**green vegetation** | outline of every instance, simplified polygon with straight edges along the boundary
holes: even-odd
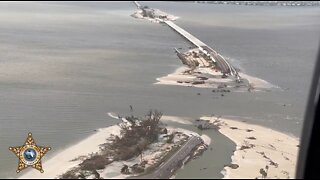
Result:
[[[132,115],[125,118],[129,123],[123,123],[119,124],[120,128],[120,135],[113,135],[109,138],[109,142],[101,145],[101,152],[91,155],[80,163],[79,166],[70,170],[61,176],[60,178],[67,179],[72,179],[85,178],[89,176],[93,175],[97,178],[101,178],[97,170],[106,168],[105,166],[115,161],[127,160],[140,155],[141,157],[141,162],[143,162],[142,153],[150,144],[158,141],[158,136],[161,134],[167,134],[167,129],[160,127],[160,120],[162,116],[162,113],[156,110],[150,110],[145,117],[141,118],[136,117]],[[134,172],[143,172],[144,169],[141,169],[141,167],[137,165],[133,167]],[[129,173],[128,167],[122,169],[122,173],[123,172]],[[171,142],[173,138],[172,134],[172,137]]]
[[[158,135],[162,132],[162,128],[159,127],[159,122],[162,116],[162,113],[155,110],[150,110],[148,114],[143,118],[139,118],[132,116],[126,118],[131,124],[125,123],[119,125],[121,129],[119,136],[113,135],[107,140],[112,141],[103,145],[105,150],[112,151],[115,156],[115,160],[127,160],[135,156],[140,155],[145,148],[150,144],[158,140]]]

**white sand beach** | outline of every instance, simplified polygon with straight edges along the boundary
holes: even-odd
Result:
[[[157,79],[158,82],[157,82],[153,84],[170,85],[174,85],[185,86],[203,88],[216,88],[218,84],[216,83],[225,83],[231,81],[228,79],[215,79],[211,78],[210,81],[214,81],[215,83],[211,82],[213,83],[195,84],[187,83],[185,82],[190,82],[196,80],[198,80],[197,79],[196,75],[192,74],[184,74],[182,73],[189,69],[190,68],[182,66],[177,69],[173,73],[169,74],[166,76],[158,78]],[[199,68],[198,71],[202,73],[208,73],[208,69],[206,68]],[[222,75],[220,74],[222,73],[218,72],[213,75]],[[178,83],[178,81],[180,81],[183,83]],[[212,73],[215,71],[209,71]]]
[[[262,178],[260,171],[262,167],[267,173],[266,178],[294,178],[296,167],[299,147],[299,139],[283,133],[268,128],[239,121],[227,119],[222,119],[216,120],[216,118],[206,117],[202,117],[202,119],[209,120],[215,124],[220,126],[220,132],[236,143],[237,147],[232,158],[232,163],[240,166],[236,168],[226,167],[225,166],[224,171],[225,178]],[[266,166],[268,166],[268,170],[266,170]]]
[[[248,80],[251,85],[255,88],[259,89],[260,88],[266,89],[275,88],[279,88],[279,87],[270,83],[265,80],[252,76],[249,75],[244,73],[239,72],[240,77],[241,77]]]
[[[34,169],[30,169],[24,174],[19,177],[19,179],[48,179],[57,178],[69,170],[77,166],[81,163],[82,157],[86,157],[93,153],[99,152],[99,146],[107,141],[111,134],[118,135],[120,134],[120,127],[117,125],[116,125],[105,128],[98,129],[96,133],[73,145],[66,149],[56,153],[53,157],[48,160],[44,159],[42,164],[45,172],[41,173]],[[128,165],[132,165],[140,161],[140,157],[135,157],[127,161],[114,162],[106,166],[105,170],[98,170],[102,178],[123,178],[130,177],[130,175],[125,175],[120,173],[119,171],[122,167],[124,163]],[[158,142],[151,145],[149,149],[144,152],[144,159],[149,161],[148,162],[147,166],[151,166],[158,159],[164,154],[168,152],[176,143],[169,145],[162,142]],[[186,124],[191,124],[191,122],[186,120],[185,122],[183,117],[169,116],[163,116],[163,122],[170,121]],[[190,131],[180,128],[167,127],[169,132],[180,132],[187,136],[192,136],[190,135],[199,136],[200,135],[192,131]],[[201,136],[206,144],[210,144],[211,140],[208,136]],[[116,113],[110,112],[106,114],[113,118],[120,119]],[[173,141],[180,141],[183,136],[176,136]]]
[[[60,152],[59,152],[49,160],[43,161],[42,165],[45,172],[41,173],[35,169],[31,169],[23,175],[18,178],[23,179],[30,179],[51,178],[49,179],[55,178],[60,175],[64,173],[69,169],[79,164],[79,161],[71,161],[80,156],[86,156],[92,153],[99,152],[99,145],[106,142],[106,138],[110,137],[111,133],[112,134],[118,135],[120,130],[119,126],[115,125],[109,127],[100,129],[95,133],[87,138],[79,142]]]
[[[180,132],[178,136],[175,136],[175,137],[172,144],[164,143],[163,138],[163,136],[159,138],[159,142],[153,143],[143,152],[143,160],[147,162],[145,166],[147,168],[153,166],[159,162],[164,156],[176,146],[187,139],[190,135],[196,136],[200,136],[200,135],[194,132],[179,128],[167,127],[168,131],[172,133],[173,132]],[[140,157],[134,157],[126,161],[117,161],[113,162],[105,167],[106,168],[102,170],[98,170],[99,173],[102,178],[107,179],[119,179],[131,177],[133,175],[129,175],[121,174],[119,170],[123,167],[124,163],[125,164],[129,166],[133,166],[135,164],[140,163]],[[200,137],[205,139],[204,140],[205,144],[210,143],[210,138],[208,137]]]
[[[225,178],[262,178],[261,172],[261,168],[267,172],[267,178],[294,178],[297,159],[299,140],[298,138],[261,126],[246,123],[246,122],[213,117],[200,117],[204,120],[208,120],[219,127],[219,131],[237,144],[236,150],[231,158],[233,166],[225,166],[223,172]],[[81,163],[81,159],[75,160],[74,159],[94,153],[99,151],[99,145],[105,143],[107,138],[112,134],[119,135],[119,126],[115,125],[105,128],[99,129],[96,133],[68,148],[58,153],[50,159],[44,160],[43,165],[45,173],[41,173],[36,170],[32,169],[25,173],[20,178],[30,179],[31,178],[55,178]],[[139,158],[135,158],[125,162],[114,162],[107,166],[103,171],[99,172],[105,178],[125,178],[129,176],[119,173],[114,174],[124,163],[133,164],[137,162]],[[163,116],[164,121],[172,121],[185,124],[191,124],[190,120],[184,121],[185,118],[173,116]],[[169,131],[181,132],[187,135],[200,135],[194,132],[179,128],[168,127]],[[152,148],[144,153],[146,159],[153,159],[156,151]],[[208,146],[212,141],[207,135],[200,136]],[[107,113],[117,119],[114,113]],[[268,171],[266,168],[268,165]]]
[[[159,18],[153,18],[147,17],[143,15],[143,11],[139,9],[140,10],[136,10],[131,16],[138,19],[144,19],[150,21],[154,23],[158,23],[163,22],[163,19]],[[160,15],[160,14],[167,17],[167,20],[174,21],[180,18],[177,16],[172,15],[165,12],[161,11],[158,9],[154,9],[154,11],[155,13]]]
[[[173,85],[189,87],[206,88],[218,88],[222,85],[226,85],[229,88],[235,88],[234,91],[237,92],[248,92],[249,87],[236,88],[239,85],[236,83],[234,78],[221,78],[222,74],[211,69],[206,67],[198,68],[191,74],[183,73],[191,68],[185,67],[187,66],[183,66],[178,68],[172,73],[162,77],[158,78],[154,84],[163,85]],[[252,91],[261,91],[273,88],[280,88],[262,79],[255,77],[249,75],[244,73],[239,73],[240,77],[247,80],[252,88],[251,92]],[[207,78],[201,84],[201,77]]]

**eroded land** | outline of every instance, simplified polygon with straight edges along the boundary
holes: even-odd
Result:
[[[197,48],[192,48],[183,53],[176,49],[175,49],[178,57],[181,61],[183,65],[174,72],[166,76],[158,78],[155,84],[174,85],[202,88],[211,88],[213,92],[241,92],[264,91],[270,91],[270,89],[276,87],[264,80],[241,73],[239,69],[236,69],[238,75],[231,75],[222,71],[220,67],[205,54]]]
[[[296,167],[299,148],[299,139],[295,137],[264,127],[247,123],[243,121],[232,120],[218,117],[203,117],[198,120],[198,127],[202,129],[216,129],[226,136],[231,140],[236,143],[236,149],[232,158],[232,164],[225,165],[223,173],[225,178],[259,178],[294,178]]]
[[[123,121],[117,125],[100,130],[90,137],[56,155],[45,163],[47,173],[41,174],[30,171],[20,178],[55,178],[71,179],[122,178],[142,178],[146,176],[166,178],[170,178],[178,168],[192,159],[200,156],[202,152],[207,149],[208,142],[196,133],[181,129],[166,126],[160,120],[162,117],[162,113],[155,111],[151,111],[144,117],[139,117],[132,116],[122,117],[108,114]]]
[[[299,139],[283,133],[261,126],[251,124],[241,121],[226,119],[219,117],[203,117],[192,123],[202,130],[216,130],[225,135],[237,145],[236,149],[232,158],[232,163],[225,166],[222,172],[226,178],[294,178],[295,174],[299,144]],[[174,72],[166,76],[158,78],[156,84],[181,86],[201,88],[209,88],[218,93],[235,92],[269,91],[277,87],[264,80],[243,73],[240,69],[233,67],[229,60],[169,20],[160,18],[157,22],[166,24],[192,44],[189,49],[185,50],[175,48],[175,52],[183,65]],[[154,16],[149,16],[148,14],[141,11],[141,15],[148,19],[154,19]]]
[[[173,176],[176,170],[189,161],[200,156],[207,148],[211,142],[211,138],[179,128],[168,127],[160,120],[170,121],[197,126],[201,130],[215,130],[220,132],[236,143],[237,147],[232,158],[232,163],[221,167],[225,178],[293,178],[295,174],[295,169],[299,143],[298,139],[271,129],[234,120],[225,119],[218,117],[203,117],[193,122],[187,121],[183,117],[163,116],[159,111],[150,111],[145,117],[138,117],[132,116],[122,117],[113,113],[108,115],[122,121],[117,125],[102,129],[86,139],[71,147],[59,153],[51,159],[44,163],[46,167],[46,173],[42,174],[31,172],[24,174],[22,178],[101,178],[169,178]],[[178,57],[183,65],[173,73],[157,79],[159,84],[185,86],[200,88],[211,88],[213,92],[238,92],[267,91],[274,87],[266,81],[241,73],[239,69],[233,67],[227,59],[173,23],[178,17],[135,3],[138,9],[132,16],[136,18],[143,19],[158,23],[165,23],[193,43],[193,47],[185,51],[175,48]]]
[[[138,8],[131,16],[135,18],[147,20],[152,22],[157,23],[163,22],[167,20],[174,21],[177,19],[178,19],[178,17],[167,13],[162,11],[158,9],[150,8],[147,6],[143,6],[138,3],[139,2],[134,1],[134,3],[137,7]]]
[[[161,23],[166,25],[193,45],[187,50],[183,50],[180,48],[175,48],[176,55],[181,61],[183,65],[182,67],[177,69],[175,72],[164,77],[158,78],[157,84],[173,85],[206,88],[213,88],[215,92],[226,92],[235,91],[239,92],[252,91],[267,91],[274,87],[269,83],[261,79],[253,77],[241,72],[240,69],[233,67],[229,60],[182,28],[172,22],[178,19],[176,16],[163,12],[159,10],[140,5],[139,3],[135,1],[135,5],[137,6],[137,10],[131,16],[135,18],[151,21],[157,23]]]

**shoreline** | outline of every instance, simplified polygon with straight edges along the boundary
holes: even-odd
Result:
[[[218,131],[236,144],[236,149],[231,157],[231,164],[225,166],[221,172],[225,176],[222,178],[262,178],[258,171],[268,165],[268,178],[293,178],[295,174],[295,166],[297,162],[298,147],[299,143],[299,138],[265,127],[259,125],[251,124],[242,121],[220,118],[220,119],[204,116],[199,119],[207,120],[219,128]],[[99,145],[105,143],[107,138],[112,134],[118,135],[120,130],[119,125],[115,125],[98,129],[97,132],[82,140],[59,152],[49,159],[42,163],[45,171],[43,174],[33,170],[28,171],[24,174],[18,177],[19,179],[42,178],[57,178],[64,173],[76,166],[81,162],[81,156],[83,157],[99,151]],[[184,117],[170,116],[163,116],[163,122],[170,121],[189,125],[193,125],[189,120],[183,122]],[[116,162],[109,167],[105,168],[109,170],[102,173],[106,175],[110,173],[112,175],[120,166],[121,162]],[[169,129],[182,132],[189,135],[198,133],[177,127],[168,127]],[[205,136],[201,136],[208,146],[215,140]],[[130,176],[121,174],[110,178],[125,178]],[[112,113],[107,113],[114,118],[118,118]],[[238,166],[236,169],[234,166]]]
[[[206,88],[221,89],[225,88],[230,89],[234,92],[258,92],[269,91],[272,89],[281,89],[281,88],[266,81],[257,77],[251,76],[240,71],[239,74],[244,80],[248,81],[248,85],[241,84],[237,84],[234,79],[228,78],[222,78],[219,76],[223,75],[219,72],[215,72],[208,68],[197,68],[194,73],[190,74],[185,74],[184,72],[191,69],[186,66],[180,66],[171,73],[167,75],[155,79],[158,81],[153,84],[158,85],[171,85],[187,87]],[[201,78],[206,78],[203,82]],[[225,86],[222,88],[221,86]]]
[[[294,178],[295,176],[296,167],[299,150],[299,138],[262,126],[234,120],[221,118],[219,120],[208,117],[201,117],[201,119],[209,121],[219,127],[219,132],[228,138],[236,144],[236,150],[231,158],[232,162],[230,165],[226,165],[221,173],[224,175],[224,179],[235,178],[262,178],[261,169],[267,173],[266,178]]]
[[[104,128],[97,129],[97,132],[78,142],[70,146],[54,155],[49,159],[42,163],[44,169],[44,173],[41,173],[33,169],[25,173],[18,177],[18,179],[28,179],[51,178],[56,178],[60,175],[64,173],[69,169],[78,165],[79,164],[79,160],[72,161],[81,156],[87,156],[92,153],[99,152],[99,145],[105,143],[107,138],[112,134],[119,134],[120,128],[116,125],[115,125]]]
[[[222,172],[225,178],[294,178],[296,168],[299,146],[299,139],[277,131],[273,130],[269,128],[228,119],[217,119],[213,121],[210,117],[202,117],[215,127],[218,131],[236,144],[236,149],[231,157],[232,161],[230,165],[225,165]],[[177,55],[183,64],[188,66],[189,68],[183,66],[179,68],[174,72],[163,77],[158,78],[154,84],[172,85],[201,88],[215,88],[211,91],[221,93],[234,91],[237,92],[248,92],[271,91],[271,89],[282,89],[262,79],[239,72],[234,68],[230,67],[229,63],[220,55],[213,51],[214,60],[211,55],[206,54],[212,51],[203,51],[200,45],[191,40],[193,44],[201,48],[195,48],[186,52],[182,53],[175,48]],[[179,31],[177,27],[167,24],[189,40],[187,35]],[[229,71],[226,70],[226,64],[229,69]]]
[[[119,135],[121,130],[117,123],[111,126],[97,129],[96,132],[81,140],[60,151],[56,152],[53,156],[48,159],[42,160],[42,165],[44,169],[44,173],[41,173],[33,169],[30,169],[16,178],[20,179],[35,179],[60,178],[61,175],[76,167],[85,159],[91,154],[98,153],[100,150],[100,145],[106,143],[111,134],[115,135]],[[116,161],[106,166],[105,170],[97,170],[101,174],[103,178],[127,178],[133,175],[129,175],[121,174],[119,171],[124,163],[133,165],[135,163],[139,162],[139,157],[135,157],[131,159],[126,161]],[[179,132],[190,137],[193,136],[199,137],[204,140],[204,144],[209,145],[212,141],[210,137],[204,136],[200,136],[198,133],[184,129],[183,128],[167,126],[168,131],[173,132]],[[150,160],[159,158],[159,152],[156,152],[158,147],[160,147],[161,142],[156,142],[151,145],[150,150],[147,150],[144,154],[145,158]],[[166,122],[168,121],[181,123],[191,125],[191,122],[183,122],[184,117],[168,116],[163,116],[162,122]],[[114,113],[110,112],[108,114],[111,118],[118,119],[120,118]],[[168,148],[170,146],[163,146]],[[158,156],[152,157],[157,154]],[[174,141],[177,139],[175,137]],[[152,153],[150,152],[155,151]]]

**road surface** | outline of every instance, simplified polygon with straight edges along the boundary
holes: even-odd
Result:
[[[143,176],[133,177],[131,178],[148,179],[167,179],[171,177],[176,169],[179,168],[184,159],[186,159],[190,154],[196,146],[200,145],[204,141],[198,136],[192,136],[175,154],[170,157],[170,159],[165,162],[158,167],[156,171],[155,171],[151,174],[145,175]]]
[[[229,74],[233,76],[238,74],[234,67],[223,57],[207,45],[189,33],[171,21],[164,21],[165,25],[166,24],[182,36],[190,42],[197,47],[204,53],[210,55],[215,64],[216,62],[217,64],[217,65],[221,70],[222,73]]]

